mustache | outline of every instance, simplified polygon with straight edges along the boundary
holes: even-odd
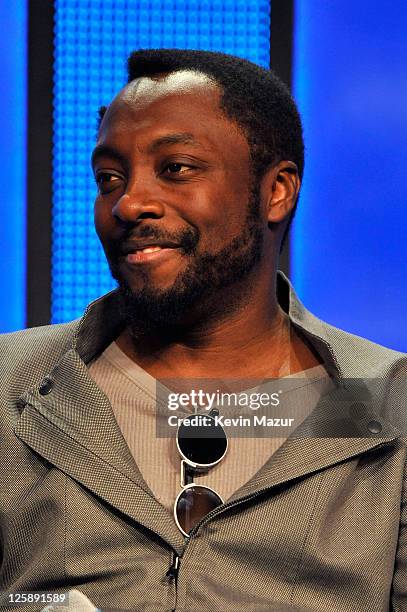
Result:
[[[117,258],[122,254],[122,245],[126,243],[140,239],[155,241],[163,243],[175,244],[179,245],[179,247],[186,255],[194,252],[199,241],[200,237],[199,229],[192,227],[185,228],[177,232],[164,232],[155,226],[151,225],[143,225],[138,228],[132,228],[122,234],[121,237],[114,242],[109,250],[112,257]]]

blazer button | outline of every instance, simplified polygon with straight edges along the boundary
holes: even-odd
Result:
[[[39,388],[39,393],[42,395],[46,395],[50,393],[52,389],[53,385],[53,383],[50,379],[46,378],[42,381],[42,382]]]
[[[374,434],[377,434],[381,432],[382,430],[382,426],[380,422],[376,420],[373,420],[369,422],[367,426],[370,432]]]

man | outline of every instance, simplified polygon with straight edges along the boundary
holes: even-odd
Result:
[[[319,610],[352,611],[407,610],[407,557],[403,481],[405,446],[402,437],[406,357],[321,323],[301,305],[284,275],[277,275],[278,255],[297,201],[303,167],[303,145],[299,115],[287,90],[272,74],[247,61],[216,53],[176,50],[135,51],[129,59],[129,83],[102,112],[92,163],[98,190],[95,206],[95,225],[119,289],[91,304],[80,322],[29,330],[2,337],[1,453],[5,483],[0,494],[1,586],[9,601],[19,592],[62,593],[76,588],[101,608],[166,611]],[[239,392],[269,379],[292,385],[281,414],[302,413],[293,436],[283,428],[273,435],[230,437],[218,456],[211,455],[217,445],[177,434],[157,436],[153,406],[160,380],[168,387],[200,381],[240,381]],[[219,413],[191,400],[182,414],[206,414],[212,426]],[[194,458],[196,449],[210,454],[202,460]]]

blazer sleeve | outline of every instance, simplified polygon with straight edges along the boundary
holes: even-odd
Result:
[[[403,482],[400,510],[400,514],[399,533],[396,554],[392,587],[391,605],[390,610],[397,612],[407,612],[407,464],[405,464]]]

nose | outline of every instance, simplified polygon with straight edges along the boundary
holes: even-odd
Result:
[[[128,186],[125,192],[117,201],[113,207],[112,212],[113,216],[121,223],[126,224],[133,224],[143,219],[153,218],[156,219],[164,216],[164,207],[160,199],[156,197],[148,190],[146,185]]]

